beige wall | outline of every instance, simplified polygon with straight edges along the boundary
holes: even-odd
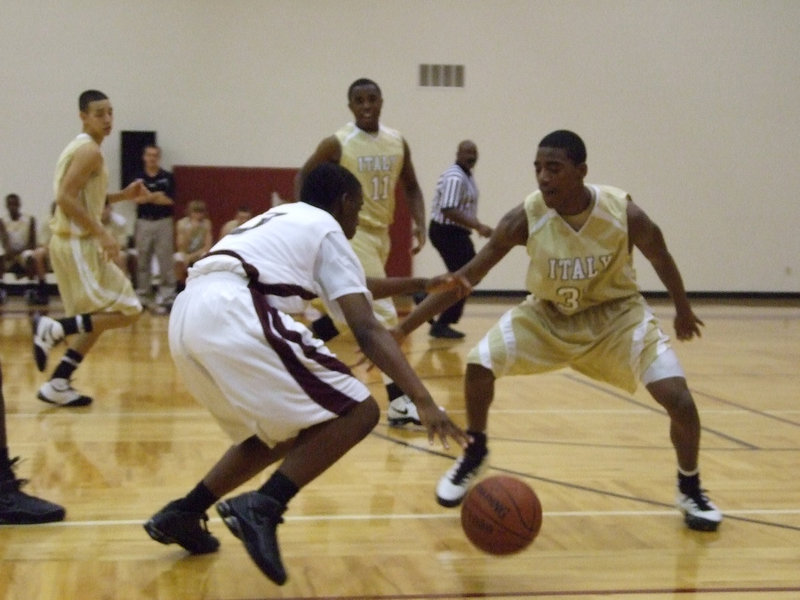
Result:
[[[0,123],[0,193],[18,192],[28,210],[43,218],[50,200],[53,165],[61,148],[80,129],[75,98],[82,89],[97,87],[110,95],[115,107],[115,131],[104,145],[113,183],[119,179],[119,130],[156,129],[168,164],[298,167],[320,139],[348,119],[345,87],[360,75],[379,81],[385,96],[383,120],[406,134],[429,207],[437,175],[452,161],[457,141],[468,136],[478,143],[481,155],[476,174],[482,192],[481,217],[492,223],[536,186],[531,166],[537,140],[555,128],[571,128],[583,136],[589,149],[590,180],[626,188],[662,227],[691,291],[800,291],[799,171],[793,158],[800,141],[800,3],[792,0],[583,1],[507,0],[262,1],[142,0],[135,2],[0,0]],[[419,63],[454,63],[466,66],[466,88],[450,90],[417,88],[416,77]],[[482,284],[483,289],[521,289],[526,261],[521,248],[510,255]],[[428,247],[414,263],[418,274],[432,274],[442,269],[438,255]],[[648,265],[638,256],[640,282],[647,291],[663,289]]]

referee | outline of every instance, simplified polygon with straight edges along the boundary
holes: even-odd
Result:
[[[454,272],[470,261],[476,254],[470,235],[473,228],[483,237],[490,237],[493,229],[477,220],[478,189],[471,173],[479,157],[475,143],[467,139],[458,145],[455,163],[443,172],[438,181],[432,207],[432,216],[429,228],[429,239],[443,259],[449,272]],[[465,334],[450,327],[460,320],[466,299],[465,297],[440,314],[432,324],[430,331],[431,337],[454,339],[463,338]]]

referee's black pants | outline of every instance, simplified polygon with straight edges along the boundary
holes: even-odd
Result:
[[[449,272],[455,272],[469,262],[476,254],[470,235],[470,231],[461,227],[450,225],[446,225],[431,221],[429,227],[429,237],[433,245],[442,257]],[[462,315],[466,299],[463,298],[441,313],[437,320],[441,325],[450,325],[458,322]]]

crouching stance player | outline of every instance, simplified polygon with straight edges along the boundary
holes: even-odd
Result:
[[[282,301],[320,297],[328,308],[350,326],[364,354],[401,386],[415,404],[432,443],[437,436],[446,448],[448,436],[464,447],[468,439],[435,403],[406,360],[391,334],[375,319],[371,305],[371,291],[377,297],[423,289],[427,280],[407,279],[368,280],[347,240],[354,235],[362,200],[361,185],[351,173],[334,163],[324,163],[309,173],[302,187],[300,202],[279,206],[251,219],[220,240],[190,271],[185,291],[178,296],[170,316],[169,341],[175,364],[191,394],[206,406],[235,443],[187,496],[169,503],[143,525],[151,537],[162,543],[177,543],[192,553],[215,552],[220,542],[204,528],[208,507],[279,459],[283,462],[260,489],[218,502],[217,510],[230,530],[243,542],[252,559],[271,580],[280,585],[287,580],[275,532],[290,499],[367,435],[379,420],[379,407],[367,388],[306,327],[281,310]],[[461,285],[451,275],[430,279],[429,289],[447,290]]]
[[[698,460],[701,427],[697,409],[677,357],[636,285],[632,261],[633,247],[638,248],[651,264],[670,294],[676,309],[674,324],[678,340],[689,340],[700,333],[702,322],[692,311],[677,267],[656,224],[621,189],[583,183],[587,173],[586,148],[580,137],[571,131],[561,130],[548,134],[539,144],[534,165],[539,189],[503,217],[488,242],[472,260],[456,273],[474,285],[515,246],[526,246],[530,261],[525,284],[532,295],[502,316],[469,354],[465,378],[467,430],[472,442],[440,480],[436,490],[437,502],[448,507],[458,506],[488,460],[487,431],[489,409],[494,397],[495,379],[502,376],[537,374],[568,366],[588,376],[633,392],[640,381],[670,416],[670,435],[678,462],[676,502],[690,528],[703,531],[716,531],[723,515],[701,489]],[[426,299],[398,326],[398,339],[457,300],[449,291]]]

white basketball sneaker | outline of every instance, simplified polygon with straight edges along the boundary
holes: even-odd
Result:
[[[39,371],[44,371],[46,365],[48,353],[54,345],[64,340],[65,336],[63,326],[58,321],[47,316],[35,313],[32,320],[33,340],[33,351],[36,364]]]
[[[92,403],[92,398],[81,394],[71,386],[70,382],[66,379],[61,378],[57,378],[46,382],[39,389],[37,396],[42,401],[60,406],[85,406]]]
[[[702,490],[698,489],[696,493],[686,494],[682,492],[678,489],[676,497],[676,503],[679,509],[683,512],[686,525],[691,529],[701,531],[716,531],[722,520],[722,513],[709,499]]]
[[[403,395],[390,401],[387,413],[388,421],[391,426],[402,426],[410,423],[418,425],[422,424],[416,407],[407,395]]]
[[[471,486],[488,465],[488,450],[479,457],[465,453],[461,455],[439,481],[436,487],[436,500],[442,506],[450,508],[460,504]]]

